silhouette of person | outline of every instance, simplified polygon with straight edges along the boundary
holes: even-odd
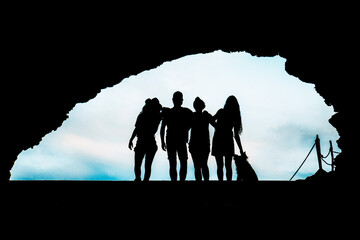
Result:
[[[239,134],[240,135],[243,129],[239,104],[235,96],[229,96],[226,101],[224,108],[220,109],[214,116],[215,121],[216,119],[215,129],[212,146],[212,155],[215,156],[216,161],[217,165],[217,174],[219,181],[223,181],[223,175],[224,157],[225,159],[226,177],[228,181],[232,181],[232,158],[234,155],[234,144],[233,139],[234,137],[239,149],[242,156],[244,154],[241,143]]]
[[[173,94],[173,101],[174,107],[170,109],[165,107],[163,110],[163,118],[160,132],[162,145],[162,149],[167,152],[169,161],[170,169],[169,171],[170,175],[171,181],[177,181],[177,171],[176,167],[177,163],[177,154],[180,161],[180,181],[185,181],[187,173],[187,163],[188,155],[187,151],[188,133],[190,127],[192,112],[190,109],[181,107],[183,102],[183,94],[178,91]],[[164,140],[165,131],[165,127],[167,127],[166,136],[166,144]]]
[[[151,166],[156,152],[158,148],[156,143],[155,136],[154,136],[157,131],[159,125],[161,120],[161,112],[162,107],[159,102],[157,98],[152,99],[147,99],[141,113],[138,116],[135,124],[135,128],[129,141],[129,145],[128,146],[130,150],[133,148],[133,140],[137,135],[137,140],[136,145],[134,149],[135,153],[135,164],[134,168],[135,176],[135,181],[141,181],[141,165],[145,156],[145,168],[144,181],[148,181],[150,177],[151,173]]]
[[[214,124],[212,115],[207,112],[202,110],[205,108],[205,103],[197,96],[193,104],[195,111],[193,114],[191,128],[191,134],[189,144],[189,150],[191,154],[194,163],[195,173],[195,177],[196,181],[202,181],[203,177],[205,182],[209,180],[209,169],[207,164],[210,151],[210,144],[209,123]]]

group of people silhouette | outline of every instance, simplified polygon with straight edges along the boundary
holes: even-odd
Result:
[[[161,148],[167,152],[170,168],[169,172],[171,181],[177,181],[178,177],[177,166],[177,157],[179,158],[180,164],[180,172],[179,170],[180,181],[185,181],[187,174],[187,165],[188,155],[187,144],[194,163],[196,181],[209,181],[209,175],[208,160],[210,152],[210,142],[209,125],[213,126],[215,130],[212,142],[211,154],[215,157],[217,165],[217,176],[219,181],[223,181],[224,175],[223,170],[225,162],[226,176],[227,181],[232,181],[232,159],[235,153],[234,146],[234,138],[242,156],[246,156],[243,150],[240,138],[242,131],[242,122],[239,104],[235,96],[229,96],[226,101],[224,107],[218,110],[216,114],[213,116],[205,110],[205,102],[198,97],[193,101],[194,112],[187,108],[182,107],[183,101],[183,95],[180,91],[176,91],[172,98],[174,106],[172,108],[162,107],[157,98],[147,99],[143,108],[137,118],[134,129],[129,142],[129,148],[133,150],[133,141],[136,136],[138,138],[134,149],[135,155],[135,164],[134,168],[135,176],[135,181],[141,181],[141,166],[144,158],[145,160],[145,168],[144,181],[150,180],[152,162],[158,149],[155,137],[158,127],[161,121],[160,135],[161,137]],[[165,138],[165,128],[167,133]],[[189,130],[191,134],[189,139]]]

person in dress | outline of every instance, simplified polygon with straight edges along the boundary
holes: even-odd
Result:
[[[223,181],[223,171],[224,163],[225,161],[226,175],[226,179],[231,182],[232,178],[232,159],[235,153],[234,148],[234,138],[239,150],[241,155],[244,153],[240,139],[240,134],[242,133],[243,129],[239,104],[235,96],[229,96],[226,101],[224,107],[217,111],[217,113],[213,116],[216,122],[212,145],[212,155],[215,156],[216,161],[217,165],[217,175],[219,181]]]

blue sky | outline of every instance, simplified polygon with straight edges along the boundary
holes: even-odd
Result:
[[[197,95],[205,101],[207,111],[213,114],[224,105],[226,98],[230,95],[235,95],[238,99],[241,108],[244,128],[241,138],[243,146],[249,157],[250,162],[261,180],[288,180],[303,160],[313,144],[317,133],[322,141],[322,149],[324,156],[329,148],[329,140],[333,141],[334,151],[339,151],[335,142],[339,137],[335,129],[327,121],[334,113],[333,108],[326,105],[323,99],[314,89],[314,85],[303,82],[285,72],[285,59],[280,57],[255,57],[243,52],[231,53],[217,52],[187,56],[170,62],[166,62],[157,68],[130,77],[113,87],[102,90],[97,97],[83,104],[77,104],[69,114],[69,119],[57,130],[45,136],[40,144],[21,153],[11,172],[13,180],[30,179],[67,180],[133,180],[134,152],[129,150],[127,146],[137,116],[143,107],[145,99],[157,97],[163,106],[172,107],[172,93],[180,89],[184,95],[184,106],[193,110],[192,104]],[[156,136],[159,148],[153,163],[151,180],[169,180],[167,156],[165,152],[160,149],[159,130]],[[311,175],[318,169],[315,151],[313,151],[308,160],[293,180]],[[209,156],[210,179],[216,179],[216,165],[214,157]],[[188,180],[194,180],[193,165],[191,156],[188,161]],[[324,166],[325,170],[330,171],[329,166]],[[214,132],[210,126],[211,137]],[[236,177],[235,168],[233,178]]]

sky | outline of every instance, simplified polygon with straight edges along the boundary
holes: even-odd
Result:
[[[243,147],[249,157],[248,160],[256,172],[260,180],[289,180],[306,156],[313,144],[317,133],[320,138],[323,155],[327,154],[329,147],[329,140],[332,140],[335,151],[340,151],[336,143],[339,136],[335,129],[327,122],[334,113],[333,107],[325,105],[323,98],[315,91],[314,84],[305,83],[285,72],[285,59],[280,57],[256,57],[244,52],[228,53],[217,51],[212,53],[191,55],[167,62],[156,68],[125,79],[114,87],[104,89],[93,99],[85,103],[77,104],[61,127],[45,136],[39,145],[22,152],[11,171],[11,180],[134,180],[134,152],[127,148],[137,116],[140,112],[147,98],[157,97],[163,106],[172,107],[172,94],[176,91],[181,91],[184,96],[183,106],[193,110],[193,101],[198,96],[205,101],[207,112],[214,114],[223,106],[228,96],[233,95],[237,97],[240,105],[244,130],[241,139]],[[151,180],[169,180],[169,164],[166,153],[161,148],[159,132],[160,125],[156,137],[159,148],[153,162]],[[306,178],[318,170],[316,151],[313,151],[304,165],[293,180]],[[210,170],[210,180],[217,180],[215,158],[210,155],[208,163]],[[194,170],[191,155],[189,154],[187,180],[194,180]],[[235,164],[233,163],[233,179],[236,178]],[[325,170],[330,172],[330,167],[323,164]],[[210,125],[210,137],[213,137],[213,129]]]

